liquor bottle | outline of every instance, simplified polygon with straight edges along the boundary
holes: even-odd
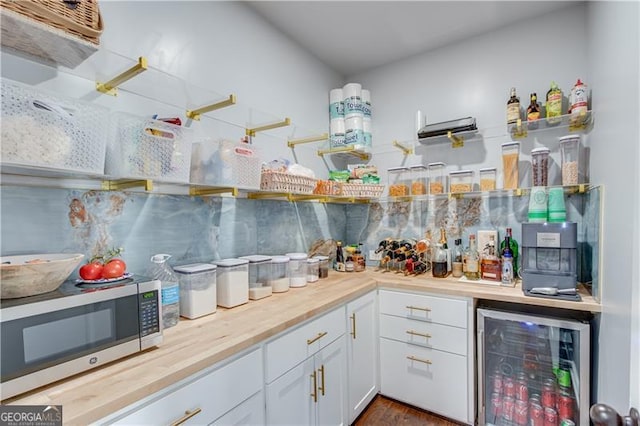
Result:
[[[514,280],[513,257],[512,253],[510,249],[506,248],[504,252],[502,257],[501,276],[501,284],[509,286],[513,284]]]
[[[518,269],[518,250],[519,248],[518,243],[512,236],[512,228],[506,228],[506,232],[505,239],[501,242],[500,249],[500,253],[503,257],[506,248],[509,247],[513,258],[513,265],[514,277],[516,276]]]
[[[469,247],[465,252],[463,258],[463,265],[464,273],[465,277],[469,280],[478,280],[480,276],[479,262],[480,258],[477,246],[476,238],[474,234],[469,235]]]
[[[454,247],[452,250],[451,259],[452,257],[452,276],[456,278],[460,278],[463,274],[463,253],[461,244],[462,240],[456,238]]]
[[[563,95],[561,90],[558,86],[556,82],[552,81],[551,86],[549,90],[546,95],[546,116],[548,123],[553,124],[559,123],[561,121],[560,117],[562,114],[562,101]]]
[[[530,104],[527,109],[527,116],[528,128],[533,129],[537,128],[538,124],[537,121],[540,117],[540,106],[537,100],[537,93],[530,93]]]
[[[493,235],[491,235],[489,240],[488,247],[486,254],[482,257],[481,264],[481,278],[483,279],[495,281],[501,281],[501,265],[500,258],[496,254],[495,239]]]
[[[521,118],[520,113],[520,101],[516,94],[516,89],[511,87],[510,93],[510,97],[507,103],[507,124],[516,124],[517,120]]]
[[[446,230],[443,228],[441,228],[440,244],[442,245],[443,250],[447,251],[446,252],[447,266],[447,275],[451,272],[452,266],[451,256],[451,252],[448,247],[446,235]]]
[[[435,250],[433,251],[432,264],[431,268],[433,277],[438,278],[444,278],[448,275],[447,266],[447,250],[443,249],[442,243],[438,242],[436,246]]]
[[[334,268],[337,271],[345,272],[345,263],[344,256],[342,248],[342,244],[339,240],[337,243],[336,250],[336,258]]]

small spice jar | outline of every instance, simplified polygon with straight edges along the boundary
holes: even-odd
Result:
[[[578,157],[579,155],[579,149],[580,135],[569,135],[559,138],[561,152],[562,170],[562,185],[578,185],[579,161]]]
[[[550,149],[544,147],[532,149],[531,153],[532,175],[532,186],[548,186],[548,166]]]
[[[394,168],[390,168],[387,170],[388,174],[388,195],[392,197],[409,196],[410,194],[410,190],[408,184],[410,181],[410,175],[408,167],[396,167]]]
[[[328,277],[329,265],[329,257],[327,256],[322,255],[318,255],[313,257],[319,260],[319,279],[323,279]]]
[[[411,177],[411,195],[427,195],[427,190],[428,170],[426,166],[422,165],[416,165],[408,167],[410,171]]]
[[[436,194],[442,194],[446,192],[446,183],[445,170],[446,164],[442,162],[437,162],[428,164],[429,190],[429,194],[435,195]]]
[[[496,189],[496,168],[494,167],[492,168],[484,168],[479,170],[480,182],[480,191],[491,191]]]

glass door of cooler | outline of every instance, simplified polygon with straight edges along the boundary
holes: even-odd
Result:
[[[478,423],[482,425],[511,426],[564,426],[589,424],[590,390],[590,324],[578,321],[483,309],[477,309],[478,363]]]

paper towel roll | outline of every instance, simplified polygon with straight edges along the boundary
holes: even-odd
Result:
[[[345,119],[352,117],[363,117],[362,104],[362,89],[360,83],[348,83],[343,87],[344,105],[344,113]]]
[[[345,145],[345,120],[342,118],[337,118],[330,121],[330,148],[341,147]]]
[[[360,116],[354,116],[345,119],[345,145],[351,145],[362,146],[364,145],[363,122],[363,118]]]
[[[363,115],[365,119],[367,118],[371,119],[371,114],[372,110],[371,103],[371,98],[370,91],[365,89],[361,89],[362,99],[362,107]]]
[[[372,124],[370,119],[369,119],[365,116],[363,120],[363,142],[366,148],[367,147],[371,147],[372,145]]]
[[[329,99],[329,104],[330,120],[340,118],[344,118],[344,97],[342,88],[339,88],[330,90]]]

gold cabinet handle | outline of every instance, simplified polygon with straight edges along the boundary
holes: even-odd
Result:
[[[319,332],[317,336],[312,339],[307,339],[307,344],[310,345],[326,335],[327,335],[327,332]]]
[[[422,359],[412,356],[407,356],[406,358],[412,361],[415,361],[423,363],[430,365],[433,363],[430,360],[426,359],[427,360]]]
[[[353,339],[356,339],[356,314],[354,313],[350,316],[352,323],[352,331],[350,334],[352,335]]]
[[[309,376],[312,378],[313,382],[313,392],[310,394],[313,399],[314,402],[317,403],[317,375],[315,369],[312,374]]]
[[[325,394],[325,382],[324,365],[322,365],[319,370],[320,371],[321,379],[321,385],[319,388],[323,397]]]
[[[432,311],[431,310],[430,308],[425,308],[408,305],[405,307],[410,310],[418,310],[428,312]]]
[[[419,336],[428,339],[432,337],[431,335],[427,333],[423,333],[417,332],[413,330],[407,330],[406,333],[410,335]]]
[[[201,408],[197,408],[191,411],[187,410],[185,411],[185,415],[179,419],[171,423],[171,426],[177,426],[181,425],[191,418],[198,414],[202,411]]]

